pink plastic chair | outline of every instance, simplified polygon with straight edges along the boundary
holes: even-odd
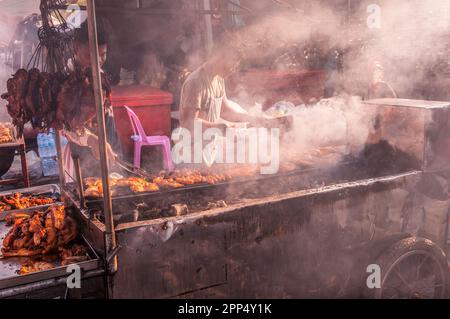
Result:
[[[173,164],[171,154],[171,148],[170,139],[166,136],[147,136],[141,123],[138,117],[129,107],[125,106],[126,110],[131,122],[134,134],[131,138],[134,140],[134,166],[140,169],[141,165],[141,154],[143,146],[162,146],[163,148],[164,168],[169,171],[173,170]]]

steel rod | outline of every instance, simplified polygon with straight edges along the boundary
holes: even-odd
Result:
[[[76,177],[76,181],[78,189],[80,201],[80,206],[83,210],[84,209],[86,208],[85,203],[85,199],[83,183],[82,174],[80,164],[80,160],[78,156],[74,157],[72,157],[74,164],[75,173]]]
[[[103,190],[103,205],[105,220],[105,255],[110,254],[116,247],[116,242],[113,219],[112,208],[112,202],[109,181],[109,174],[107,152],[107,145],[106,136],[102,86],[99,60],[97,36],[96,16],[95,7],[95,0],[87,0],[87,15],[91,63],[93,79],[95,101],[97,113],[98,135],[99,144],[100,162],[102,176]],[[109,274],[114,274],[117,270],[117,259],[115,256],[107,265]]]
[[[59,178],[60,186],[61,188],[65,187],[65,172],[63,162],[63,157],[61,143],[61,139],[60,130],[55,130],[55,137],[56,147],[58,162]]]

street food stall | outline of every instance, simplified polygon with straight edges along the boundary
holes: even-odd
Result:
[[[107,154],[104,108],[104,88],[99,64],[95,0],[88,0],[87,5],[91,66],[91,74],[79,79],[68,76],[61,86],[69,91],[87,80],[91,87],[82,87],[86,96],[76,97],[81,105],[76,112],[66,107],[71,100],[40,100],[38,109],[21,94],[17,100],[14,94],[25,78],[29,84],[36,76],[40,83],[60,83],[55,71],[65,69],[57,53],[67,53],[46,43],[51,63],[45,73],[35,69],[18,71],[9,83],[6,98],[20,135],[26,121],[41,129],[56,125],[60,178],[59,184],[21,189],[0,193],[0,229],[3,256],[0,260],[0,298],[28,297],[185,298],[444,298],[448,296],[449,277],[447,260],[450,216],[449,183],[450,103],[407,99],[343,100],[326,99],[312,108],[300,107],[291,111],[289,124],[284,121],[285,114],[272,120],[281,137],[279,170],[273,174],[261,174],[260,164],[242,165],[217,164],[200,170],[181,166],[172,171],[152,172],[137,168],[123,160],[116,160],[127,175],[112,174]],[[154,134],[170,134],[170,107],[173,98],[164,91],[142,87],[116,87],[112,94],[112,103],[118,115],[121,140],[131,142],[131,132],[122,106],[131,106]],[[95,112],[97,118],[100,170],[98,176],[85,176],[76,158],[73,181],[66,180],[59,131],[71,126],[75,131],[83,112]],[[271,73],[263,79],[264,71],[255,71],[260,84],[269,82],[278,85],[284,80],[295,81],[297,90],[310,79],[312,89],[304,95],[321,99],[323,72],[298,71]],[[321,133],[309,120],[312,115],[323,119],[329,115],[338,125],[328,132],[328,142],[320,145],[311,142]],[[382,269],[381,289],[371,290],[366,284],[368,265],[378,264]],[[81,287],[74,290],[67,285],[73,264],[81,270]],[[307,147],[295,139],[298,127],[311,131],[310,141],[313,147]],[[45,18],[51,8],[46,1],[41,1],[41,9]],[[46,20],[43,30],[47,33],[57,28]],[[47,115],[34,111],[43,107],[42,102],[48,102]],[[20,111],[22,102],[32,115]],[[327,131],[319,120],[317,126]],[[95,109],[88,102],[95,101]]]

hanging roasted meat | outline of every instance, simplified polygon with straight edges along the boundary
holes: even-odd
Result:
[[[40,113],[39,106],[38,93],[38,85],[40,73],[39,69],[33,68],[28,72],[29,76],[28,84],[26,92],[24,97],[25,101],[24,121],[27,122],[31,121],[34,125],[33,118]]]
[[[25,113],[26,106],[25,97],[28,86],[28,72],[23,69],[19,69],[13,76],[13,77],[7,80],[7,88],[8,92],[0,96],[4,99],[8,101],[7,107],[8,113],[13,119],[13,123],[18,129],[19,137],[22,136],[24,124],[26,123],[25,118]]]
[[[7,86],[8,92],[0,96],[4,99],[8,100],[7,108],[10,115],[13,119],[13,124],[18,127],[19,137],[22,136],[23,128],[26,123],[31,122],[33,127],[42,130],[47,130],[51,128],[61,129],[65,128],[71,131],[77,131],[82,130],[87,123],[95,118],[96,112],[91,69],[82,70],[78,68],[67,76],[59,74],[51,74],[44,72],[40,72],[38,69],[34,68],[28,71],[21,69],[16,72],[7,82]],[[109,99],[111,89],[105,76],[102,73],[102,86],[105,99]]]

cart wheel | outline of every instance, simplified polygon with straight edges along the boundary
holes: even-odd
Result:
[[[14,160],[15,152],[14,150],[1,150],[0,153],[0,177],[4,175],[10,168]]]
[[[428,239],[413,237],[408,237],[396,243],[383,252],[376,262],[381,268],[381,289],[375,289],[373,297],[380,299],[440,299],[445,298],[448,290],[448,267],[446,255],[437,245]]]

